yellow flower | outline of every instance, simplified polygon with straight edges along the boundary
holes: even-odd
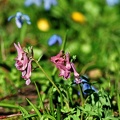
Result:
[[[78,12],[74,12],[71,14],[71,18],[76,22],[83,23],[85,22],[85,17],[82,13]]]
[[[48,31],[50,29],[50,25],[47,19],[43,18],[42,18],[38,20],[37,25],[39,30],[44,31]]]

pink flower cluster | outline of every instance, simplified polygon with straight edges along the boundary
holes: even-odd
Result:
[[[26,85],[29,85],[31,81],[30,80],[31,72],[32,71],[31,68],[32,70],[31,66],[33,66],[31,64],[32,60],[28,57],[26,52],[21,48],[20,44],[19,42],[17,46],[14,42],[14,45],[17,51],[18,55],[15,59],[16,61],[15,65],[18,70],[22,72],[22,79],[23,77],[26,81]]]
[[[53,62],[57,68],[58,68],[60,72],[59,76],[64,76],[62,77],[66,79],[70,78],[70,73],[73,72],[74,73],[75,81],[77,84],[81,83],[80,76],[77,72],[75,68],[73,63],[71,61],[70,63],[70,58],[69,53],[64,54],[63,51],[59,51],[61,52],[55,56],[51,57],[51,62]]]

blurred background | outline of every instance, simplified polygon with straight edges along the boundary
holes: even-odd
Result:
[[[74,62],[78,72],[82,75],[87,74],[91,82],[98,82],[94,85],[97,89],[104,88],[112,95],[114,95],[115,90],[119,88],[120,84],[120,47],[120,1],[102,0],[53,0],[53,2],[46,2],[46,0],[37,0],[33,2],[30,0],[0,0],[0,94],[1,100],[6,99],[5,96],[10,97],[11,93],[17,93],[20,89],[25,94],[34,90],[31,83],[29,87],[25,85],[25,81],[21,77],[21,72],[17,71],[14,65],[17,54],[13,44],[19,42],[24,47],[33,46],[34,56],[37,60],[41,55],[42,57],[40,63],[48,74],[51,75],[54,65],[50,61],[50,57],[58,54],[61,48],[61,44],[57,44],[49,45],[48,42],[52,35],[58,35],[63,41],[67,33],[67,40],[65,48],[65,51],[70,53],[71,58],[77,56]],[[44,93],[50,87],[49,82],[41,71],[36,70],[32,72],[31,82],[36,81],[40,86],[40,90]],[[8,22],[8,18],[12,15],[16,15],[17,12],[20,12],[30,17],[31,24],[29,25],[24,22],[22,28],[18,28],[15,22],[15,17]],[[66,82],[56,76],[55,82],[61,83]],[[17,102],[22,104],[21,100]],[[42,95],[45,97],[45,94]]]

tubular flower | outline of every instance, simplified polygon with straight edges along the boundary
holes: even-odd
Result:
[[[85,76],[81,76],[80,79],[81,79],[81,83],[82,91],[85,97],[86,96],[87,96],[94,92],[97,93],[98,93],[98,91],[95,87],[94,89],[94,85],[93,87],[88,81],[88,78]],[[79,92],[79,94],[80,94],[80,93]]]
[[[17,12],[16,15],[13,15],[8,18],[8,22],[9,21],[13,18],[15,18],[15,21],[18,28],[21,28],[23,24],[24,20],[25,22],[26,20],[27,24],[31,24],[29,16],[21,13],[22,12]]]
[[[81,79],[78,77],[80,76],[77,72],[75,68],[73,63],[71,63],[71,64],[74,74],[76,84],[80,84],[81,83]]]
[[[29,85],[30,83],[31,72],[32,70],[31,64],[32,60],[28,57],[26,52],[21,48],[20,44],[19,42],[17,46],[14,42],[14,45],[17,51],[18,55],[15,59],[16,61],[15,65],[18,70],[22,72],[22,79],[23,77],[26,81],[26,85]]]
[[[31,59],[28,63],[28,65],[27,69],[22,72],[22,79],[23,77],[26,81],[26,85],[29,85],[30,83],[31,69],[32,71],[31,67],[31,63],[32,61]]]
[[[60,72],[59,76],[64,76],[62,77],[66,79],[70,78],[71,71],[72,73],[73,71],[74,75],[76,82],[79,78],[79,84],[80,82],[79,75],[76,71],[73,63],[71,61],[70,63],[70,58],[69,53],[64,54],[63,51],[59,51],[61,52],[55,56],[51,57],[51,61],[54,63],[59,70]]]
[[[71,64],[67,62],[69,61],[66,62],[66,57],[63,53],[63,51],[59,51],[61,52],[55,56],[51,57],[51,60],[56,66],[60,71],[59,77],[60,76],[62,76],[66,79],[70,77],[71,69],[71,67],[69,68],[66,67],[66,63],[69,64]]]

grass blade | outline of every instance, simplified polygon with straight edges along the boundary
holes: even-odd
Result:
[[[19,106],[15,105],[13,105],[6,103],[0,103],[0,107],[1,107],[14,108],[19,109]]]
[[[28,102],[30,104],[37,114],[40,119],[41,117],[40,111],[29,101],[26,97],[26,99]]]
[[[44,113],[44,107],[41,96],[39,92],[39,90],[36,83],[34,82],[37,92],[39,100],[40,101],[39,104],[40,107],[43,111]]]
[[[52,120],[56,120],[53,116],[46,114],[44,114],[41,118],[40,120],[45,120],[45,118],[48,118]]]

